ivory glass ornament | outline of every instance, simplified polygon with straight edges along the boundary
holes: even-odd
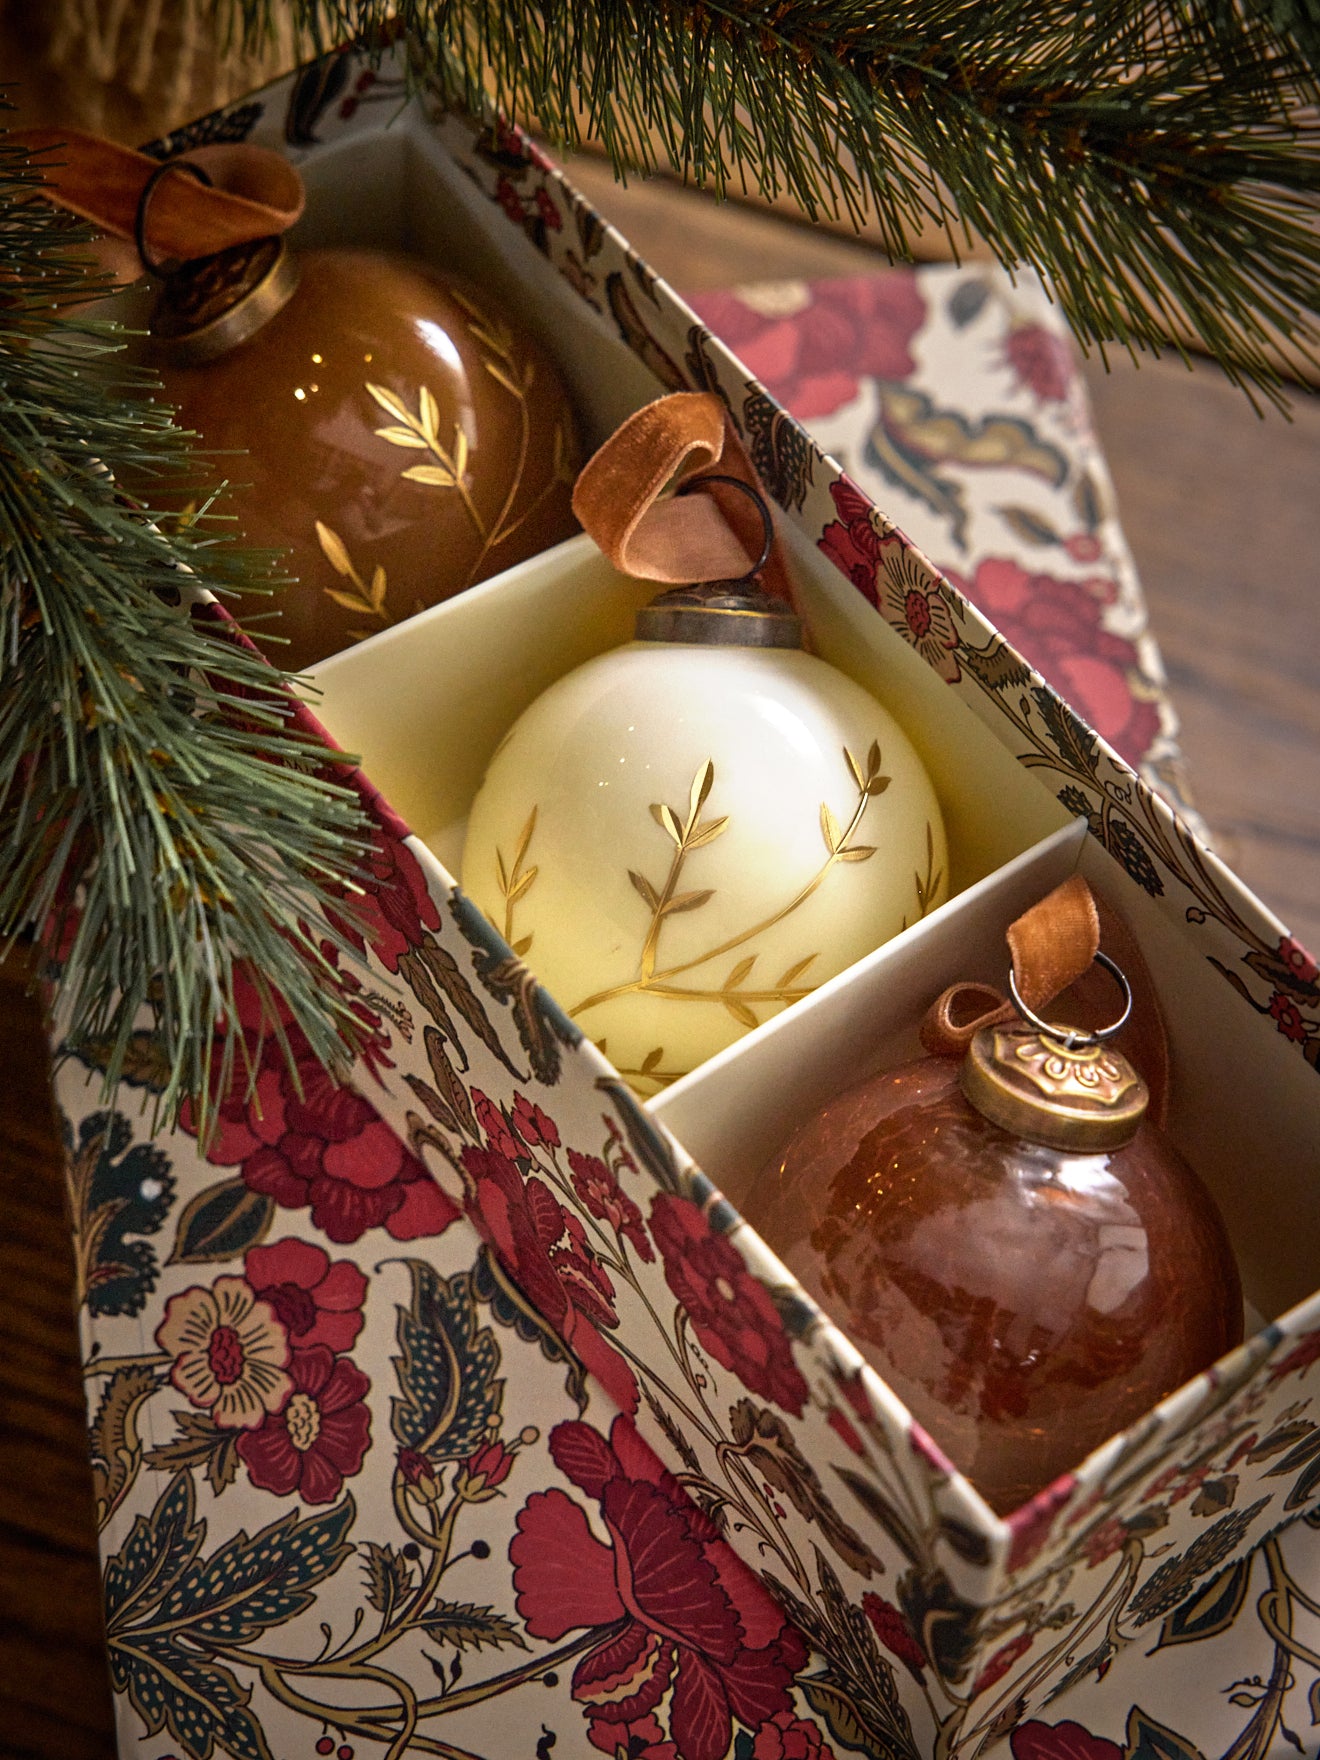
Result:
[[[840,1094],[804,1124],[757,1178],[741,1212],[859,1348],[997,1513],[1016,1508],[1237,1343],[1242,1337],[1242,1290],[1226,1232],[1210,1194],[1167,1136],[1145,1120],[1146,1086],[1125,1058],[1092,1035],[996,1025],[977,1033],[965,1062],[935,1055],[887,1072]]]
[[[496,752],[472,810],[462,865],[463,886],[569,1013],[641,1093],[653,1094],[924,915],[947,895],[947,842],[935,791],[910,742],[887,711],[861,687],[802,649],[796,616],[742,584],[724,582],[667,593],[639,614],[638,639],[575,670],[546,691],[520,718]]]
[[[169,277],[152,319],[153,355],[181,424],[199,432],[208,448],[246,452],[227,466],[236,484],[230,502],[246,542],[285,550],[296,582],[251,610],[280,617],[253,626],[288,639],[277,651],[281,664],[304,667],[568,537],[577,528],[569,507],[578,451],[573,413],[554,366],[511,314],[417,259],[375,250],[340,248],[293,253],[269,238],[190,264]]]

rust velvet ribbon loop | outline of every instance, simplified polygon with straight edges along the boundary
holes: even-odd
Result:
[[[584,465],[573,492],[573,511],[583,527],[617,569],[631,576],[671,585],[744,577],[761,549],[762,531],[756,510],[728,486],[712,482],[705,491],[676,497],[665,492],[716,469],[765,493],[720,398],[711,393],[679,393],[659,398],[631,415]],[[792,599],[788,576],[776,542],[760,579],[767,592]]]
[[[1112,978],[1094,963],[1103,937],[1107,951],[1123,970],[1133,993],[1132,1019],[1115,1041],[1146,1080],[1151,1096],[1149,1112],[1154,1123],[1164,1124],[1168,1104],[1169,1054],[1163,1020],[1151,974],[1128,925],[1103,900],[1097,900],[1081,874],[1075,874],[1011,924],[1006,933],[1017,990],[1029,1008],[1039,1013],[1067,989],[1069,1023],[1091,1029],[1114,1017],[1117,995]],[[978,1030],[1018,1019],[1014,1005],[992,986],[967,981],[949,987],[932,1004],[921,1024],[921,1039],[925,1049],[935,1055],[962,1056]]]
[[[214,144],[189,150],[181,159],[199,166],[211,180],[210,187],[189,176],[163,177],[152,192],[149,211],[149,247],[154,257],[190,261],[244,243],[285,232],[302,214],[305,199],[301,176],[290,163],[274,150],[238,144]],[[9,137],[28,149],[45,180],[44,193],[53,202],[93,223],[106,238],[98,254],[119,280],[135,279],[142,269],[132,241],[141,193],[161,162],[149,155],[77,129],[43,127],[16,131]]]

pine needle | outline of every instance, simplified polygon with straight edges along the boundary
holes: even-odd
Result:
[[[665,161],[696,184],[792,198],[807,214],[875,221],[892,256],[904,259],[923,225],[980,234],[1007,267],[1042,273],[1082,342],[1157,350],[1175,333],[1195,335],[1237,381],[1279,399],[1279,348],[1299,367],[1318,364],[1320,121],[1313,107],[1320,64],[1320,0],[1142,0],[642,0],[293,0],[307,46],[353,37],[382,42],[392,18],[413,33],[421,70],[471,110],[495,104],[510,121],[533,122],[569,147],[594,135],[621,170]],[[212,0],[224,28],[256,41],[272,26],[272,0]]]
[[[292,1020],[325,1063],[343,1064],[362,1032],[335,968],[341,949],[321,912],[352,897],[367,829],[355,792],[335,776],[335,758],[290,725],[291,705],[272,669],[222,622],[178,608],[194,589],[269,591],[272,566],[212,536],[214,516],[187,439],[150,395],[156,381],[125,363],[123,334],[80,308],[104,287],[85,248],[91,231],[33,193],[42,176],[23,149],[0,136],[0,674],[0,953],[26,934],[43,941],[57,963],[61,1015],[98,1048],[108,1091],[118,1082],[133,1031],[151,1021],[169,1071],[157,1111],[172,1118],[187,1097],[205,1130],[210,1100],[227,1085],[238,1034],[216,1034],[235,1014],[235,971],[243,965],[277,1032]],[[157,481],[203,508],[192,522],[162,522],[126,497],[116,477]]]

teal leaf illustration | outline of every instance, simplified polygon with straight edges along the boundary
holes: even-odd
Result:
[[[1245,1599],[1251,1574],[1252,1559],[1248,1557],[1240,1560],[1212,1579],[1185,1601],[1164,1621],[1156,1649],[1210,1638],[1228,1629],[1237,1618]]]
[[[1204,1760],[1201,1752],[1188,1741],[1152,1718],[1135,1704],[1129,1714],[1123,1760]]]
[[[240,1176],[210,1186],[192,1198],[179,1217],[171,1264],[201,1264],[234,1259],[261,1241],[270,1227],[276,1208],[273,1197],[251,1190]]]
[[[217,1745],[237,1760],[273,1760],[260,1724],[250,1707],[251,1694],[214,1655],[212,1646],[244,1645],[271,1627],[294,1618],[311,1606],[314,1588],[336,1570],[353,1549],[344,1539],[356,1514],[352,1498],[304,1520],[293,1509],[250,1538],[240,1530],[208,1558],[202,1556],[207,1524],[196,1516],[192,1474],[180,1471],[173,1477],[149,1517],[138,1516],[122,1550],[110,1562],[106,1574],[107,1637],[113,1683],[131,1702],[152,1737],[164,1731],[195,1760],[208,1760]]]
[[[168,1214],[176,1190],[169,1159],[159,1149],[148,1143],[133,1145],[131,1125],[119,1112],[98,1112],[80,1121],[78,1148],[74,1149],[70,1125],[63,1127],[69,1162],[70,1198],[86,1301],[92,1316],[135,1315],[141,1312],[158,1278],[156,1250],[144,1237],[158,1233]]]
[[[436,1459],[460,1459],[471,1453],[499,1422],[505,1382],[496,1378],[501,1353],[492,1330],[477,1324],[477,1308],[469,1273],[458,1273],[446,1279],[421,1260],[407,1260],[412,1289],[410,1305],[398,1308],[396,1335],[401,1354],[393,1360],[401,1395],[391,1401],[391,1428],[400,1444]]]
[[[175,1478],[156,1504],[150,1516],[138,1515],[123,1546],[106,1567],[104,1582],[104,1607],[108,1629],[132,1613],[142,1614],[166,1593],[197,1554],[205,1535],[205,1523],[196,1521],[192,1481],[186,1474]]]
[[[112,1677],[117,1690],[124,1693],[143,1720],[149,1737],[167,1730],[193,1760],[209,1760],[217,1745],[237,1760],[274,1760],[259,1722],[250,1706],[251,1690],[241,1686],[229,1668],[153,1636],[111,1652]]]
[[[152,1627],[167,1625],[194,1641],[213,1639],[226,1644],[247,1644],[269,1627],[295,1618],[313,1603],[312,1588],[333,1573],[354,1548],[344,1540],[355,1514],[353,1499],[347,1496],[338,1504],[300,1521],[298,1510],[290,1510],[251,1538],[241,1529],[208,1559],[193,1558],[159,1604]]]

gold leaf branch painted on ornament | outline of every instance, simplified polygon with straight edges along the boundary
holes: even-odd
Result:
[[[524,481],[531,435],[529,395],[536,380],[536,362],[530,358],[520,359],[512,329],[483,312],[457,288],[451,294],[467,316],[469,333],[483,351],[482,369],[517,402],[519,433],[513,472],[501,507],[490,527],[483,519],[472,496],[469,477],[470,444],[461,422],[455,422],[452,445],[444,445],[439,430],[439,407],[430,389],[419,386],[416,415],[402,399],[381,385],[369,381],[364,388],[381,409],[394,420],[374,433],[395,447],[429,452],[432,462],[412,464],[401,472],[402,478],[422,485],[457,491],[479,540],[479,548],[462,586],[471,585],[481,571],[491,550],[513,538],[557,485],[572,483],[575,473],[571,446],[561,422],[553,429],[550,471],[546,481],[516,517],[512,513]]]
[[[847,825],[842,827],[827,803],[821,802],[819,818],[827,859],[809,881],[780,909],[694,958],[659,968],[659,940],[665,922],[673,915],[701,909],[714,895],[713,889],[679,890],[688,856],[720,836],[729,824],[728,815],[703,822],[701,812],[716,777],[712,761],[707,760],[693,778],[685,816],[663,803],[652,803],[651,814],[675,846],[668,873],[659,888],[643,875],[629,869],[629,880],[652,912],[634,979],[591,995],[568,1011],[573,1018],[624,995],[640,993],[679,1000],[720,1003],[744,1028],[759,1025],[753,1003],[791,1003],[809,994],[812,986],[796,982],[819,955],[812,953],[794,963],[774,982],[761,987],[747,983],[759,956],[755,951],[736,962],[717,989],[675,984],[672,980],[741,948],[795,913],[817,891],[836,863],[866,861],[876,853],[876,846],[852,842],[870,802],[888,788],[891,778],[880,774],[881,753],[878,742],[872,742],[864,769],[845,746],[843,755],[858,795]]]
[[[511,861],[507,862],[498,845],[496,851],[498,883],[505,907],[502,927],[486,914],[493,927],[500,931],[516,956],[523,957],[532,945],[534,934],[514,940],[514,908],[531,888],[539,872],[539,866],[524,867],[536,823],[538,809],[534,806],[521,832]]]
[[[378,564],[375,568],[369,585],[363,582],[341,537],[318,519],[314,528],[321,550],[336,574],[350,582],[355,592],[325,587],[325,595],[346,610],[376,618],[383,625],[393,624],[393,618],[385,603],[387,586],[385,568]],[[370,631],[351,631],[354,640],[363,639]]]

